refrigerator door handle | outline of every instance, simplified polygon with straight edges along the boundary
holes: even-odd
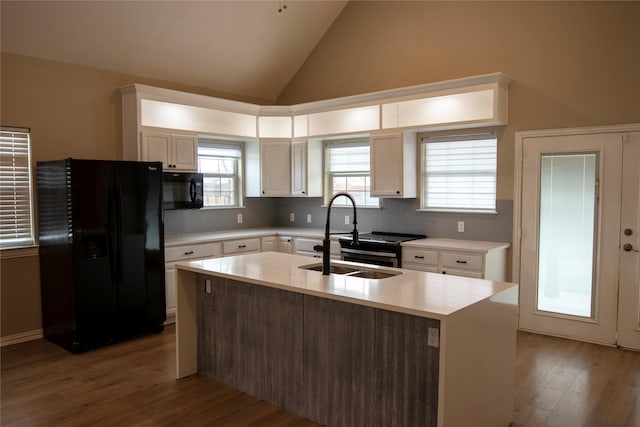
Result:
[[[117,229],[117,218],[115,206],[115,193],[112,185],[109,185],[108,190],[107,210],[108,216],[107,220],[108,232],[107,234],[108,238],[109,265],[112,282],[115,282],[117,277],[117,256],[119,252],[117,245],[117,235],[116,237]]]
[[[123,209],[120,182],[116,180],[116,189],[115,193],[116,201],[116,231],[115,229],[116,237],[117,253],[116,274],[115,278],[119,284],[123,282],[122,250],[123,252],[122,241],[122,231]]]

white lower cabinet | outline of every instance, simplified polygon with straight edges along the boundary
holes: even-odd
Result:
[[[261,251],[264,252],[272,251],[273,252],[277,251],[277,237],[275,236],[267,236],[261,238]]]
[[[277,245],[277,250],[278,252],[287,253],[293,253],[293,237],[289,236],[278,236]]]
[[[232,255],[246,253],[255,253],[261,251],[261,242],[260,238],[256,237],[257,238],[250,238],[234,240],[226,241],[223,242],[223,255]]]
[[[451,239],[428,238],[408,242],[402,245],[402,268],[423,271],[499,281],[505,281],[507,276],[507,251],[510,245],[506,243],[477,241],[470,241]]]
[[[165,247],[165,294],[166,302],[167,322],[173,322],[175,318],[176,302],[176,283],[175,262],[216,257],[222,256],[222,246],[220,242],[209,243],[189,244]]]
[[[175,318],[176,304],[176,275],[175,266],[176,262],[237,255],[241,254],[273,251],[298,254],[318,258],[322,258],[322,251],[313,250],[315,245],[322,245],[322,239],[273,235],[274,236],[251,237],[221,241],[200,243],[188,243],[165,247],[165,278],[167,322],[173,322]],[[331,240],[331,259],[340,259],[340,247],[338,242]]]
[[[322,250],[316,250],[315,247],[323,245],[323,239],[305,238],[297,237],[294,239],[293,252],[298,255],[308,256],[318,258],[322,258]],[[332,240],[330,243],[330,247],[331,259],[340,259],[340,247],[339,242]]]

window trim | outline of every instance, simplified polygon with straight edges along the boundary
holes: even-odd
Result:
[[[30,129],[26,128],[6,126],[0,126],[0,136],[3,140],[6,138],[13,138],[5,134],[24,134],[23,138],[26,138],[26,165],[27,169],[26,173],[28,180],[28,206],[29,216],[28,221],[29,237],[9,240],[17,240],[11,244],[4,244],[6,236],[0,236],[0,251],[21,249],[20,254],[24,254],[24,248],[28,249],[37,247],[34,219],[34,198],[33,173],[31,149],[31,140]],[[2,216],[16,214],[15,209],[8,212],[2,212]],[[21,226],[26,228],[26,221],[23,221]],[[24,155],[21,156],[24,162]],[[13,159],[17,156],[10,156]],[[2,257],[7,259],[7,256]]]
[[[421,140],[419,153],[420,155],[420,166],[419,183],[420,191],[419,195],[420,199],[420,207],[416,211],[425,212],[454,213],[471,214],[498,214],[497,207],[498,202],[497,195],[498,161],[498,155],[499,137],[498,132],[493,130],[483,132],[463,134],[454,134],[450,133],[434,135],[424,135],[419,139]],[[444,207],[430,207],[426,206],[426,179],[427,175],[426,166],[426,145],[430,143],[481,140],[484,139],[492,139],[496,141],[496,159],[495,157],[496,166],[493,175],[495,180],[494,203],[493,208],[484,209],[480,208]]]
[[[237,159],[236,166],[236,174],[211,174],[200,171],[199,163],[200,155],[197,155],[198,161],[198,173],[203,173],[203,180],[208,175],[216,177],[235,177],[234,191],[236,194],[235,203],[232,205],[205,205],[201,208],[206,210],[225,209],[236,209],[245,207],[244,198],[245,197],[244,186],[245,152],[244,142],[214,139],[199,138],[198,143],[198,150],[201,145],[205,146],[206,145],[214,147],[230,149],[238,149],[240,152],[240,158],[232,157]]]

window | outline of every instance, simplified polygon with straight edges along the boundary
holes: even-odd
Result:
[[[422,209],[444,211],[495,212],[496,208],[496,178],[497,156],[497,140],[494,134],[423,138],[423,150]]]
[[[203,175],[203,201],[204,207],[238,207],[242,205],[241,182],[242,147],[231,143],[205,142],[200,141],[198,147],[198,169]]]
[[[1,127],[0,133],[0,249],[34,246],[33,224],[30,146],[29,129],[23,129]]]
[[[336,193],[346,191],[353,196],[358,206],[379,207],[379,199],[370,196],[370,167],[369,158],[370,149],[368,141],[356,141],[354,142],[333,142],[327,143],[325,156],[327,189],[326,202]],[[335,200],[334,206],[351,206],[349,201],[342,197]]]

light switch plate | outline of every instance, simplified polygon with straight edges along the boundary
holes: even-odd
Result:
[[[311,222],[312,224],[312,216],[311,214],[307,214],[306,222],[310,224]]]
[[[238,213],[237,216],[237,222],[238,224],[242,224],[243,222],[243,215],[242,213]]]

